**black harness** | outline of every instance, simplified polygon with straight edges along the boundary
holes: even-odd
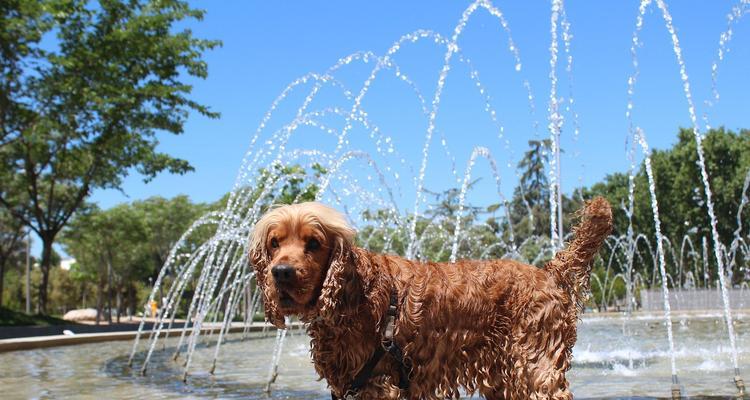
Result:
[[[353,400],[357,399],[359,390],[366,384],[371,377],[376,366],[385,354],[389,354],[399,363],[399,378],[398,387],[403,390],[407,390],[409,386],[409,376],[410,368],[404,363],[404,355],[402,349],[397,345],[393,339],[395,328],[395,322],[398,315],[398,299],[396,290],[392,288],[390,296],[390,304],[388,309],[385,330],[382,341],[381,346],[377,346],[372,356],[355,377],[343,398],[339,398],[332,391],[331,396],[333,400]]]

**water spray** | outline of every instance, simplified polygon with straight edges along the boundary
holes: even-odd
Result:
[[[329,172],[323,178],[320,194],[335,198],[338,205],[344,207],[337,194],[328,186],[335,187],[339,182],[348,191],[356,193],[360,186],[346,186],[346,180],[353,178],[340,170],[341,165],[351,159],[365,160],[379,175],[381,186],[378,191],[385,188],[393,205],[388,207],[394,216],[383,221],[383,231],[387,231],[388,224],[395,219],[397,227],[406,231],[410,238],[407,250],[407,254],[420,254],[422,240],[427,241],[425,232],[416,236],[416,224],[420,211],[424,204],[423,194],[425,170],[432,133],[441,134],[435,122],[439,108],[442,91],[453,60],[465,62],[458,46],[458,40],[470,16],[476,9],[483,9],[498,19],[509,38],[509,49],[516,62],[515,71],[521,71],[517,47],[513,44],[507,24],[499,10],[494,7],[489,0],[476,0],[464,14],[452,37],[447,39],[428,31],[418,31],[411,35],[406,35],[390,49],[385,57],[378,57],[369,52],[356,53],[340,60],[336,65],[323,75],[310,74],[291,84],[274,103],[255,134],[229,199],[226,211],[214,213],[195,225],[217,225],[215,238],[201,246],[188,261],[179,263],[175,262],[177,249],[185,247],[184,239],[188,237],[193,228],[181,238],[159,276],[169,270],[172,288],[157,323],[157,327],[148,339],[148,353],[141,371],[145,375],[156,340],[165,339],[159,334],[167,321],[167,333],[174,322],[179,301],[186,286],[192,279],[196,287],[194,297],[189,306],[185,325],[172,359],[178,359],[182,350],[185,354],[183,381],[187,381],[190,361],[200,335],[207,331],[210,338],[214,329],[221,329],[209,373],[214,373],[221,344],[240,301],[241,293],[249,287],[250,281],[226,279],[241,273],[247,265],[246,254],[247,236],[260,213],[259,202],[253,205],[251,197],[255,193],[248,189],[255,186],[264,187],[261,198],[272,197],[274,188],[284,184],[284,179],[253,178],[251,174],[258,166],[287,166],[296,162],[303,156],[325,165]],[[386,174],[392,172],[387,166],[384,174],[379,171],[368,152],[349,151],[346,133],[359,123],[369,132],[372,139],[377,141],[378,154],[384,155],[380,144],[386,143],[389,154],[393,148],[389,138],[382,135],[377,127],[367,118],[367,114],[361,104],[376,74],[379,69],[392,69],[396,71],[396,76],[414,88],[423,110],[427,116],[429,124],[425,146],[422,153],[422,167],[418,176],[414,177],[417,188],[413,219],[400,220],[390,188],[385,180]],[[558,31],[557,26],[558,20],[562,18],[562,34],[567,55],[570,37],[567,28],[563,0],[552,0],[553,12],[551,23],[553,45],[551,51],[551,69],[553,89],[550,94],[550,108],[549,119],[554,148],[550,167],[551,195],[550,201],[554,210],[551,214],[551,234],[556,237],[554,243],[548,246],[553,247],[563,238],[562,219],[560,152],[560,137],[563,121],[560,105],[565,101],[557,96],[557,79],[556,72]],[[400,49],[401,43],[414,42],[425,37],[446,48],[443,67],[432,102],[426,102],[416,88],[399,70],[392,57]],[[305,100],[293,121],[271,136],[268,149],[254,149],[255,145],[277,105],[297,86],[307,83],[315,86]],[[287,142],[296,129],[302,126],[312,126],[339,137],[336,151],[332,154],[295,151],[286,152]],[[377,60],[378,65],[356,96],[333,76],[333,72],[355,60]],[[681,66],[681,76],[687,85],[687,77],[671,22],[661,0],[643,0],[634,40],[633,52],[635,73],[628,82],[628,109],[627,114],[633,139],[640,136],[635,134],[631,116],[633,91],[638,72],[635,52],[646,6],[655,1],[663,9]],[[307,110],[323,86],[330,86],[341,90],[346,100],[355,102],[350,112],[336,107],[311,111]],[[636,254],[639,235],[635,237],[630,225],[628,235],[628,311],[632,309],[634,288],[639,279],[644,280],[638,272],[634,278],[633,264]],[[269,393],[280,372],[278,367],[287,331],[277,331],[277,341],[273,353],[273,360],[265,387]],[[248,298],[249,293],[245,293],[244,306],[246,310],[243,339],[248,331],[257,307],[261,301],[257,287],[254,295]],[[488,150],[476,148],[464,178],[466,187],[469,182],[471,167],[478,155],[488,159],[497,183],[498,195],[502,198],[500,190],[500,177]],[[458,247],[462,228],[460,224],[467,188],[462,188],[456,227],[453,236],[451,260],[458,258]],[[497,123],[495,113],[474,71],[466,59],[473,79],[484,99],[487,111],[502,137],[503,127]],[[345,117],[346,124],[341,134],[316,119],[329,115]],[[673,399],[680,399],[682,395],[674,363],[674,352],[672,348],[672,375],[671,394]],[[627,212],[628,220],[632,220],[634,159],[631,159],[631,172],[629,176],[630,207]],[[734,381],[740,396],[744,398],[746,390],[738,368],[734,368]],[[229,299],[220,328],[214,323],[205,323],[219,319],[221,299],[223,295]],[[654,274],[664,265],[662,239],[658,239],[659,264],[654,260]],[[132,366],[139,339],[143,333],[143,319],[128,362]],[[603,299],[606,305],[612,293],[612,285],[607,285],[608,274],[601,287],[610,294]],[[533,97],[528,82],[524,81],[533,115]],[[534,263],[546,254],[552,252],[545,243]],[[665,295],[667,324],[671,331],[668,299]],[[167,284],[158,278],[150,297],[155,297],[156,287]],[[703,237],[704,263],[708,258],[708,245]],[[263,325],[262,336],[268,335],[270,326]],[[190,335],[186,351],[183,345],[186,333]],[[702,171],[705,179],[705,190],[710,194],[705,171]],[[653,185],[653,172],[649,170],[650,190]],[[708,280],[708,270],[704,264],[704,282]],[[723,281],[717,284],[723,291],[727,283]],[[510,225],[511,244],[515,247],[512,229]],[[668,278],[663,276],[662,285],[667,286]],[[655,194],[652,190],[653,206],[656,206]],[[575,136],[578,130],[574,112]],[[274,158],[274,153],[278,154],[272,163],[266,157]],[[187,329],[192,320],[195,325],[192,329]],[[740,0],[744,7],[750,0]],[[727,321],[731,323],[731,315],[727,312]],[[289,179],[301,177],[290,174]],[[693,116],[692,101],[688,98]],[[632,147],[636,146],[637,140],[633,140]],[[572,105],[572,95],[567,101]],[[453,175],[459,178],[453,167]],[[648,245],[654,259],[654,251]],[[537,121],[533,127],[536,134]],[[447,143],[443,143],[447,153]],[[435,225],[427,225],[434,230]],[[735,364],[737,356],[735,351],[734,358]],[[696,136],[701,134],[695,129]],[[491,254],[486,249],[484,254]],[[690,96],[686,86],[686,94]],[[645,148],[644,153],[650,152]]]

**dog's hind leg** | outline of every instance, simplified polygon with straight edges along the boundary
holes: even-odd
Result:
[[[569,389],[569,384],[565,376],[565,372],[568,368],[569,363],[565,345],[561,340],[553,347],[542,350],[536,354],[527,354],[527,361],[530,363],[523,368],[524,378],[519,381],[521,387],[525,382],[527,392],[525,396],[517,398],[519,399],[524,398],[534,400],[572,400],[573,397]]]
[[[494,371],[493,377],[490,379],[486,379],[482,376],[479,380],[478,391],[482,398],[489,400],[509,400],[509,390],[511,381],[508,375],[508,370],[502,371]]]
[[[530,313],[528,319],[514,330],[513,336],[514,340],[510,347],[511,365],[508,385],[511,389],[508,399],[553,400],[567,400],[572,399],[565,373],[568,369],[570,364],[570,344],[574,342],[575,329],[571,330],[564,312],[565,308],[560,302],[548,301],[542,306],[534,309],[535,313]]]
[[[555,368],[537,368],[534,372],[535,376],[534,380],[535,384],[529,396],[530,399],[541,400],[572,400],[573,396],[569,389],[567,380],[564,372]]]

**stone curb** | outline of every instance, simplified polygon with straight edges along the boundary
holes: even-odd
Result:
[[[132,340],[136,337],[137,331],[123,331],[123,332],[89,333],[70,335],[60,335],[29,337],[6,339],[0,340],[0,353],[5,352],[36,349],[43,348],[101,342],[112,341]],[[271,330],[277,329],[269,324],[253,324],[247,328],[249,332],[259,332],[266,328]],[[168,334],[171,336],[178,336],[182,331],[181,327],[177,329],[163,329],[160,336],[164,336]],[[229,333],[244,332],[245,326],[240,325],[233,325],[228,330]],[[201,329],[202,333],[208,332],[212,329],[218,333],[219,331],[218,327],[205,327]],[[300,324],[291,324],[290,329],[299,328]],[[144,334],[147,339],[149,331],[144,331]]]

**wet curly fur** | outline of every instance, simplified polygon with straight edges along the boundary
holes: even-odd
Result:
[[[392,287],[398,292],[399,310],[394,340],[401,347],[411,368],[409,390],[398,390],[399,366],[388,354],[380,360],[369,382],[359,393],[361,399],[434,399],[459,398],[459,388],[470,394],[477,392],[487,399],[572,399],[565,373],[570,368],[571,352],[576,340],[576,323],[589,283],[591,261],[611,229],[612,218],[609,204],[603,198],[595,198],[580,212],[581,222],[575,229],[575,239],[542,269],[509,260],[461,260],[454,264],[411,261],[397,256],[373,253],[353,245],[355,232],[340,213],[319,203],[305,203],[280,207],[270,211],[256,224],[250,243],[250,254],[264,298],[266,318],[278,328],[284,327],[284,315],[297,315],[306,323],[311,340],[311,355],[318,375],[326,379],[335,396],[343,396],[354,378],[379,345]],[[291,281],[277,282],[272,268],[280,265],[291,266],[294,272]]]

